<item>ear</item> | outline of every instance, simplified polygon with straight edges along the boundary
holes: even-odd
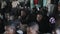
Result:
[[[28,27],[27,29],[27,33],[28,31],[29,33],[32,32],[32,28],[30,27]]]
[[[34,32],[36,30],[32,29],[32,28],[31,26],[30,28],[30,32]]]
[[[27,30],[27,34],[32,34],[33,31],[31,27],[28,27]]]
[[[30,29],[31,28],[27,27],[27,34],[30,34],[31,32],[30,33]]]

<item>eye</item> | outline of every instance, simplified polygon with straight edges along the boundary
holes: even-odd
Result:
[[[41,33],[38,31],[36,31],[36,33]]]

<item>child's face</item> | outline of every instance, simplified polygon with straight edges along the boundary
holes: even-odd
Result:
[[[39,15],[38,13],[36,20],[37,18],[37,22],[38,21],[42,20],[42,15]]]
[[[10,27],[8,27],[6,31],[6,34],[14,34],[15,32],[16,31],[12,28]]]
[[[27,34],[38,34],[36,30],[31,28],[32,27],[28,28],[27,29]]]

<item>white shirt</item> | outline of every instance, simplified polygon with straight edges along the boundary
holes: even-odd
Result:
[[[12,8],[16,8],[19,3],[18,1],[13,1],[12,4]]]
[[[18,30],[17,33],[22,34],[23,34],[23,31],[22,30]]]
[[[48,16],[53,13],[53,12],[55,5],[51,4],[48,4],[47,7],[48,7],[48,11],[47,16]]]
[[[0,2],[2,3],[1,8],[1,9],[5,8],[6,4],[7,5],[5,1]]]

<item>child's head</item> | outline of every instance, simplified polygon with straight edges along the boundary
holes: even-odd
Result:
[[[16,32],[16,28],[13,26],[6,26],[5,29],[6,34],[15,34]]]
[[[38,32],[38,28],[39,30],[38,24],[37,24],[34,22],[33,22],[29,24],[27,28],[27,34],[37,34]]]

